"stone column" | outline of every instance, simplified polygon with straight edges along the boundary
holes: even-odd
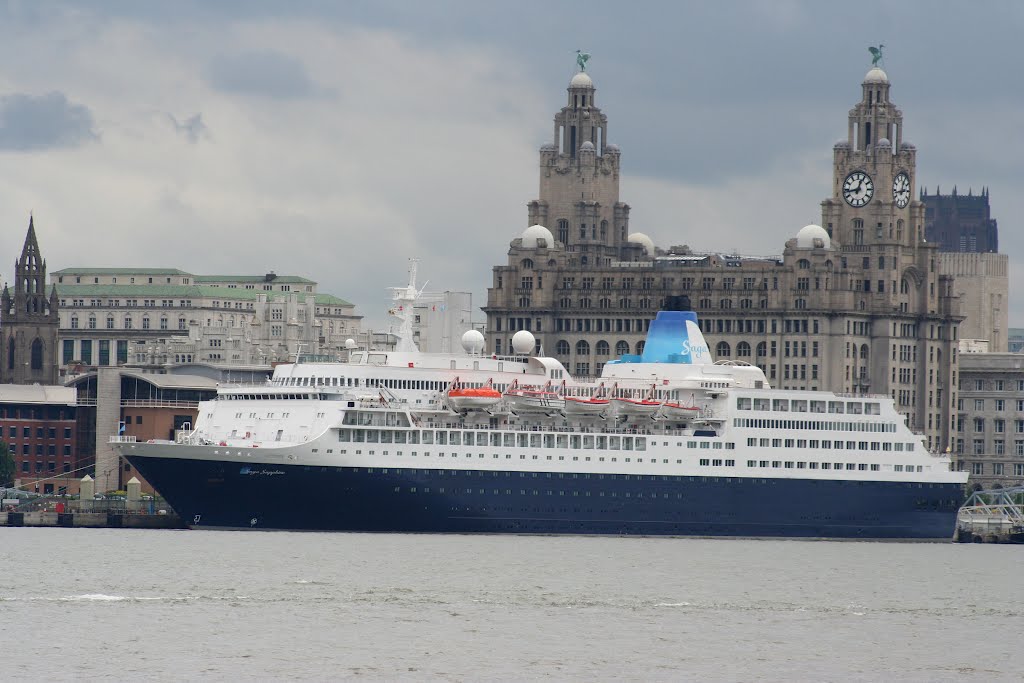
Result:
[[[118,488],[120,480],[119,474],[120,466],[118,454],[109,441],[110,436],[117,435],[121,416],[121,375],[119,367],[102,367],[97,368],[97,396],[95,461],[95,483],[97,492],[104,493]]]

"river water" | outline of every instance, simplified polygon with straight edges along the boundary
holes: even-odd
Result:
[[[651,538],[491,536],[0,528],[0,676],[6,680],[286,680],[611,680],[1021,680],[1024,664],[1024,550],[1021,546]]]

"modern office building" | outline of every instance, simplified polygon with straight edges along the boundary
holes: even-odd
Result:
[[[930,449],[941,450],[950,444],[960,304],[951,278],[942,274],[938,248],[924,237],[924,204],[915,198],[916,149],[905,137],[903,115],[890,98],[891,83],[883,70],[872,67],[860,85],[860,99],[849,112],[844,139],[833,147],[833,178],[821,205],[822,225],[795,229],[778,257],[750,258],[711,253],[697,254],[684,247],[660,249],[643,233],[629,233],[629,206],[619,199],[621,151],[607,140],[608,117],[596,106],[596,88],[587,73],[575,74],[569,85],[566,105],[556,114],[553,141],[540,147],[540,197],[528,204],[527,229],[511,242],[506,263],[495,267],[486,305],[488,342],[494,353],[509,353],[511,336],[520,328],[532,331],[542,347],[577,375],[597,374],[606,362],[626,352],[639,353],[651,318],[667,294],[687,294],[717,359],[744,361],[761,366],[772,383],[785,388],[823,389],[858,394],[890,394],[913,428],[926,433]]]

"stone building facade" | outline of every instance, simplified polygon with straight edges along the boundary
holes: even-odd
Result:
[[[1008,352],[1009,260],[1007,254],[970,252],[939,252],[942,273],[953,278],[955,292],[961,301],[961,310],[965,318],[960,324],[960,338],[983,341],[990,352]]]
[[[32,384],[53,385],[57,383],[58,298],[55,289],[46,294],[46,263],[41,254],[34,227],[34,219],[30,217],[30,221],[21,256],[15,263],[13,287],[6,285],[0,298],[0,384]]]
[[[831,195],[822,202],[822,226],[807,226],[786,242],[781,257],[754,258],[692,253],[686,246],[660,250],[642,233],[628,234],[629,207],[618,199],[618,184],[621,153],[603,139],[608,119],[596,109],[594,83],[578,74],[568,86],[569,103],[556,117],[556,140],[540,149],[541,198],[529,204],[528,227],[510,246],[507,263],[495,267],[486,305],[488,342],[495,354],[510,352],[510,337],[519,329],[531,330],[542,348],[579,376],[598,374],[606,362],[626,352],[640,353],[649,322],[668,294],[687,294],[716,357],[760,365],[774,386],[891,395],[912,428],[925,433],[931,449],[944,450],[950,442],[955,391],[959,307],[952,280],[941,273],[937,247],[924,240],[924,206],[915,199],[916,148],[904,139],[902,114],[891,101],[889,77],[878,68],[870,70],[861,85],[861,99],[849,113],[846,139],[835,145]],[[574,122],[599,121],[596,125],[572,136]]]
[[[959,397],[957,402],[956,429],[953,456],[957,469],[970,472],[970,483],[984,489],[1024,485],[1024,355],[1011,353],[963,353],[960,357]]]
[[[345,352],[345,340],[358,334],[361,322],[352,304],[333,295],[317,292],[317,283],[304,277],[269,274],[249,276],[196,275],[177,269],[115,268],[65,268],[50,275],[61,304],[60,319],[59,363],[63,374],[74,374],[87,368],[131,364],[162,365],[209,363],[242,366],[265,366],[276,361],[294,360],[296,353],[341,357]]]

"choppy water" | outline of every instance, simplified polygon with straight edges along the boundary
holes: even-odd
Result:
[[[268,533],[1,528],[0,533],[0,676],[7,680],[250,680],[298,679],[587,680],[1020,680],[1024,671],[1024,548],[1018,546],[673,539]]]

